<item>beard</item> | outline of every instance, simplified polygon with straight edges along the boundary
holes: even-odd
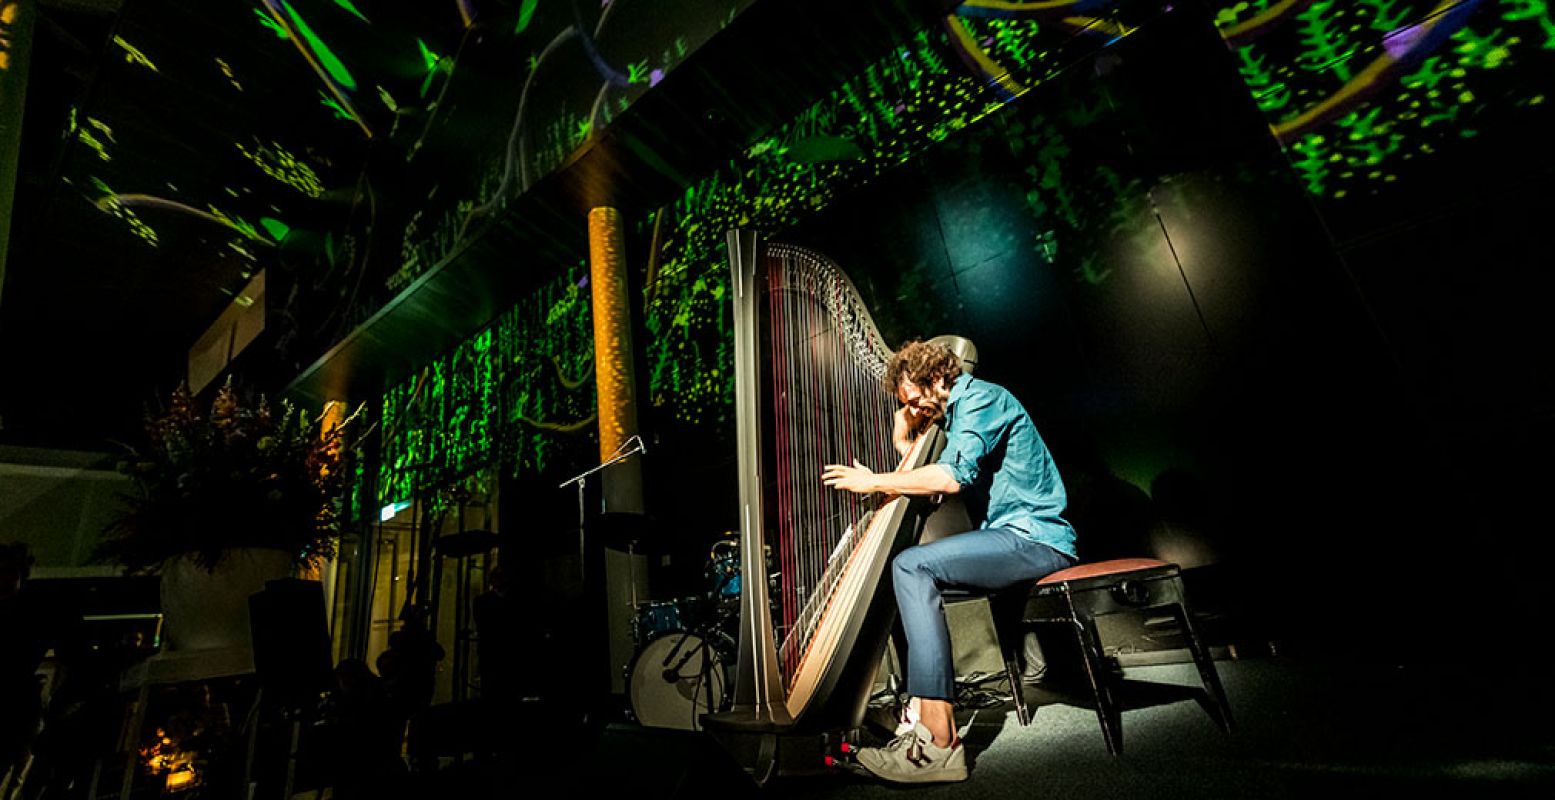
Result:
[[[909,412],[912,419],[912,428],[915,435],[922,433],[930,426],[944,418],[949,393],[932,390],[918,403],[911,407]]]

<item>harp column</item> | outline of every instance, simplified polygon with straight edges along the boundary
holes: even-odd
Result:
[[[631,325],[623,225],[619,211],[610,207],[596,207],[589,212],[590,278],[594,332],[594,356],[598,411],[599,455],[602,462],[614,456],[631,437],[638,434]],[[603,551],[604,589],[608,627],[611,688],[615,693],[624,691],[624,667],[632,655],[631,625],[634,601],[649,598],[646,561],[641,554],[629,555],[619,550]],[[601,475],[603,512],[643,513],[641,457],[635,456],[606,468]]]

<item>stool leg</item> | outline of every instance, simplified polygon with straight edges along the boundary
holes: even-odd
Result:
[[[1109,754],[1116,755],[1122,752],[1121,712],[1114,695],[1111,677],[1106,668],[1104,651],[1098,629],[1093,618],[1075,614],[1073,620],[1083,656],[1084,663],[1096,704],[1097,716],[1105,738]]]
[[[1172,606],[1172,613],[1184,634],[1187,644],[1207,693],[1212,711],[1217,723],[1224,731],[1229,732],[1234,725],[1229,704],[1211,655],[1194,628],[1185,604],[1180,603]]]
[[[1021,672],[1019,660],[1014,656],[1012,652],[1006,649],[1005,653],[1007,677],[1016,709],[1017,718],[1023,727],[1030,723],[1030,712],[1024,698],[1024,686],[1021,680]]]
[[[1024,629],[1021,622],[1027,599],[1030,595],[1032,583],[1028,581],[992,594],[989,598],[989,608],[996,639],[1005,662],[1007,676],[1018,719],[1022,726],[1029,725],[1031,715],[1025,701],[1021,676],[1021,649],[1024,639]]]

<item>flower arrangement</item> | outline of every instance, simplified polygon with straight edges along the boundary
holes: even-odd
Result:
[[[207,415],[201,413],[185,385],[174,391],[167,409],[144,418],[145,443],[126,447],[129,456],[118,468],[134,480],[138,491],[125,497],[129,510],[109,525],[96,555],[99,559],[117,562],[137,572],[149,571],[176,555],[190,555],[200,567],[213,572],[230,548],[247,547],[278,549],[291,553],[300,566],[311,567],[334,556],[334,539],[340,534],[342,502],[350,479],[345,463],[356,443],[345,440],[361,409],[342,420],[332,420],[327,412],[311,423],[306,413],[283,401],[277,414],[264,399],[246,406],[229,381],[220,388]]]

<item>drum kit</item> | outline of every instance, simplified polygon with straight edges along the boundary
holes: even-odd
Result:
[[[699,730],[701,715],[728,710],[732,701],[732,681],[735,662],[741,593],[741,573],[738,538],[724,538],[713,545],[703,574],[706,590],[701,594],[671,600],[636,603],[632,627],[636,653],[628,667],[626,684],[633,715],[645,726]]]

